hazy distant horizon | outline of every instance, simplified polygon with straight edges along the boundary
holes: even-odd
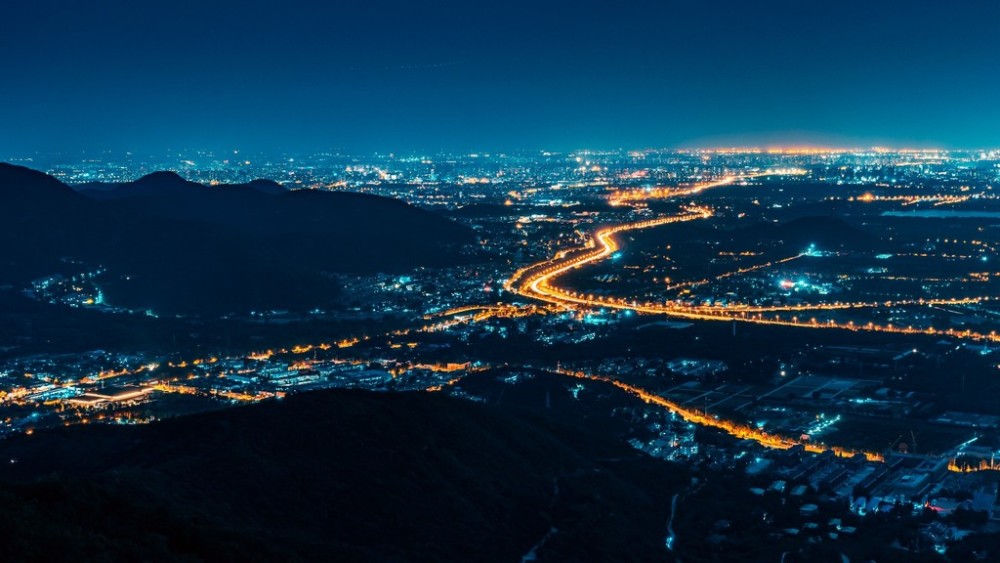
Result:
[[[759,142],[741,141],[737,136],[731,139],[723,137],[715,142],[695,142],[670,146],[570,147],[512,148],[496,149],[484,148],[452,149],[415,149],[351,150],[339,147],[296,150],[288,150],[280,148],[256,149],[169,148],[161,151],[147,151],[122,149],[114,150],[13,151],[0,155],[0,161],[30,161],[34,159],[141,158],[160,158],[202,155],[217,158],[237,158],[250,155],[269,158],[288,157],[308,157],[326,154],[360,158],[377,156],[403,158],[419,156],[466,156],[531,155],[539,153],[570,154],[585,152],[700,151],[726,150],[731,151],[777,151],[803,149],[838,151],[861,151],[875,149],[890,151],[917,150],[959,152],[994,151],[1000,150],[1000,142],[995,146],[950,146],[932,143],[895,143],[873,140],[852,142],[848,140],[824,142],[809,142],[791,138],[785,142],[777,138],[770,142]]]

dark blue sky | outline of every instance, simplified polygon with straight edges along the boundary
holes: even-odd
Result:
[[[874,144],[962,147],[1000,146],[1000,3],[995,0],[946,1],[844,0],[718,0],[437,2],[362,0],[355,2],[159,0],[12,0],[4,3],[0,31],[0,155],[34,151],[207,149],[397,151],[547,149],[810,143],[846,145]]]

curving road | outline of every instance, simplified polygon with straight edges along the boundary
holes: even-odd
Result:
[[[907,334],[918,334],[976,340],[1000,342],[1000,336],[994,332],[982,333],[966,330],[904,327],[886,324],[822,321],[812,318],[799,318],[798,313],[820,311],[885,307],[959,305],[990,301],[990,296],[949,299],[910,299],[879,302],[843,302],[787,306],[754,306],[738,304],[703,306],[689,305],[674,302],[656,303],[578,293],[559,287],[556,282],[569,271],[606,260],[620,249],[614,235],[680,222],[710,218],[714,213],[709,207],[691,206],[679,214],[603,228],[595,232],[592,240],[576,251],[561,251],[553,258],[518,270],[504,284],[506,289],[524,296],[567,308],[596,307],[630,310],[641,313],[660,314],[691,320],[736,321],[769,325]],[[787,170],[744,176],[732,176],[682,189],[633,190],[633,196],[613,195],[611,201],[617,205],[632,201],[655,198],[672,198],[693,195],[712,188],[730,185],[738,180],[775,174],[801,173]],[[771,313],[794,313],[789,319]],[[751,267],[755,270],[772,264]]]

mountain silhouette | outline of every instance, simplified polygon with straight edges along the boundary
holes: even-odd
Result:
[[[66,261],[107,267],[109,274],[102,287],[110,304],[165,313],[210,314],[266,309],[304,309],[336,306],[339,288],[330,273],[402,272],[421,266],[447,266],[467,260],[461,249],[473,239],[471,230],[436,214],[399,201],[370,195],[316,190],[287,190],[271,181],[255,181],[248,184],[208,186],[185,180],[173,172],[157,172],[128,183],[83,186],[78,192],[44,173],[13,165],[0,165],[0,215],[6,225],[0,240],[10,251],[0,258],[0,283],[23,285],[30,279],[66,270]]]
[[[162,171],[152,173],[131,182],[118,183],[98,182],[91,182],[73,185],[73,189],[90,197],[101,199],[117,199],[133,197],[154,196],[166,196],[211,190],[237,190],[248,189],[263,193],[275,195],[289,191],[286,187],[275,181],[261,178],[242,184],[223,184],[207,186],[186,180],[174,172]]]
[[[286,399],[132,427],[99,425],[48,430],[4,441],[0,448],[0,506],[7,516],[4,536],[45,540],[6,542],[5,556],[18,561],[20,545],[76,555],[98,548],[112,560],[129,560],[128,549],[148,553],[155,544],[168,552],[155,560],[318,561],[517,561],[555,527],[559,533],[546,547],[547,560],[655,560],[663,557],[662,537],[671,495],[688,482],[686,469],[649,458],[617,439],[577,433],[533,418],[458,399],[426,393],[376,393],[357,391],[323,391],[294,395]]]
[[[234,186],[250,188],[264,193],[273,194],[279,194],[288,191],[283,185],[274,181],[265,179],[256,179],[244,184],[239,184]]]
[[[5,205],[0,210],[5,216],[15,216],[24,210],[24,206],[35,206],[42,204],[53,207],[71,204],[79,204],[83,199],[68,186],[56,179],[42,172],[20,166],[0,162],[0,199]]]

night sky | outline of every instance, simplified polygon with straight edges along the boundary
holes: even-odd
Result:
[[[401,151],[625,148],[804,143],[843,146],[880,144],[977,148],[1000,145],[1000,3],[995,0],[947,1],[670,0],[585,2],[433,2],[368,0],[353,2],[159,0],[7,0],[0,22],[0,156],[34,151],[224,149],[271,151]]]

